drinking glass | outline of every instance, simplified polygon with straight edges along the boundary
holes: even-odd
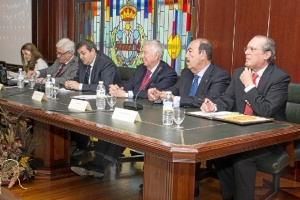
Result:
[[[113,107],[115,104],[117,100],[117,96],[113,95],[109,95],[106,97],[107,103],[108,103],[110,107],[110,111],[113,111],[114,110]]]
[[[53,99],[55,100],[59,99],[56,97],[59,92],[60,88],[60,85],[59,84],[55,84],[53,87]]]
[[[173,118],[174,122],[178,125],[175,126],[175,128],[182,128],[184,127],[179,125],[183,122],[183,121],[185,117],[185,109],[181,108],[175,108],[174,110],[174,114]]]
[[[33,78],[29,78],[28,80],[30,87],[30,89],[33,89],[35,85],[37,80],[36,79],[35,77],[31,77]]]

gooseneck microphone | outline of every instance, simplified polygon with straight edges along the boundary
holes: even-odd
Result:
[[[123,108],[131,110],[141,110],[143,109],[143,105],[138,103],[137,104],[137,99],[140,92],[144,90],[139,90],[136,95],[134,101],[135,102],[131,102],[125,101],[123,104]],[[145,87],[146,89],[153,80],[155,76],[156,76],[161,72],[162,68],[161,66],[159,69],[157,69],[156,73],[152,75]]]

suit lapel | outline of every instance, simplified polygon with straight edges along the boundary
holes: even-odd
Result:
[[[210,79],[212,75],[212,74],[214,67],[213,69],[213,64],[211,63],[205,72],[202,78],[201,79],[201,80],[197,89],[196,95],[199,94],[203,94],[206,88],[206,86]]]
[[[262,77],[260,79],[257,87],[259,91],[265,86],[268,81],[268,80],[272,73],[274,69],[274,65],[273,64],[269,64],[266,69],[262,75]]]
[[[146,89],[148,89],[149,85],[155,81],[157,77],[157,73],[162,64],[161,61],[160,62],[155,70],[152,74],[149,81],[146,86]],[[156,76],[155,80],[154,77],[154,76]],[[146,72],[145,73],[146,75]]]

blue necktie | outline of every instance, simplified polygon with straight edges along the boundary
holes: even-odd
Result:
[[[189,94],[189,96],[195,96],[198,86],[198,81],[200,77],[201,76],[195,75],[194,76],[194,80],[191,87]]]
[[[89,84],[89,79],[91,66],[89,66],[91,65],[87,66],[84,80],[84,84]]]

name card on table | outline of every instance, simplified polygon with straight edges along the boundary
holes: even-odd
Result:
[[[80,100],[74,99],[72,99],[68,107],[70,109],[81,111],[90,110],[92,110],[90,103],[87,101]]]
[[[6,89],[3,84],[0,84],[0,90],[6,91]]]
[[[119,108],[115,108],[114,112],[112,116],[112,119],[116,119],[128,122],[134,123],[136,121],[141,121],[141,119],[139,113],[136,111],[125,109]]]
[[[47,99],[45,93],[37,91],[34,91],[32,98],[34,100],[40,101],[44,100],[47,101]]]

